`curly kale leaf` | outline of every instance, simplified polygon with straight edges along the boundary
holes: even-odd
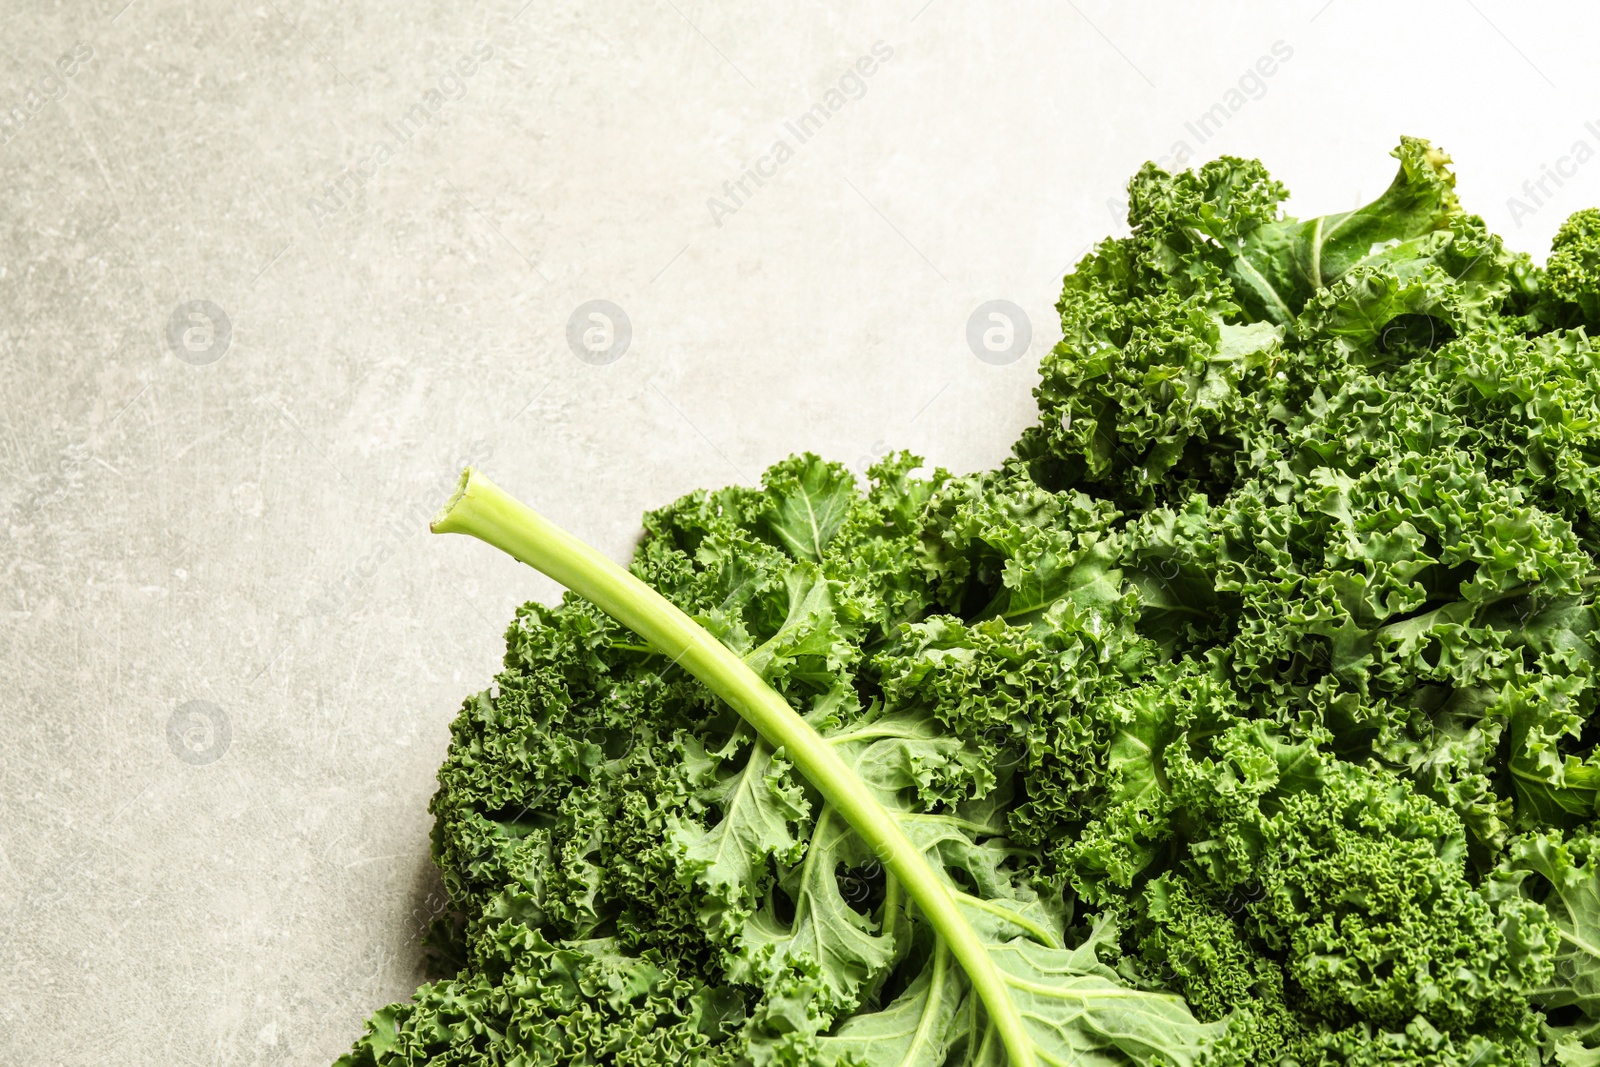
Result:
[[[1457,203],[1447,157],[1421,140],[1406,138],[1395,152],[1402,165],[1392,185],[1377,201],[1354,211],[1302,221],[1275,214],[1284,192],[1253,164],[1225,157],[1189,174],[1169,175],[1148,167],[1130,185],[1132,236],[1103,243],[1066,280],[1059,305],[1064,338],[1041,364],[1040,423],[1023,435],[1016,451],[1043,482],[1057,488],[1079,487],[1141,510],[1153,504],[1176,504],[1198,491],[1214,499],[1236,486],[1243,468],[1270,462],[1271,421],[1291,415],[1314,397],[1323,374],[1365,364],[1391,364],[1494,322],[1520,290],[1521,262]]]
[[[518,922],[504,922],[485,931],[474,944],[472,966],[460,976],[421,987],[411,1001],[379,1010],[368,1023],[367,1032],[334,1067],[427,1067],[439,1064],[509,1063],[508,1049],[526,1067],[732,1067],[738,1061],[729,1034],[742,1022],[743,1004],[737,992],[687,980],[669,960],[655,953],[628,955],[607,939],[550,944],[541,933]]]
[[[1580,1038],[1592,1043],[1600,1038],[1600,864],[1600,841],[1590,829],[1566,835],[1556,831],[1526,835],[1512,841],[1490,885],[1499,895],[1533,901],[1543,906],[1555,924],[1559,940],[1551,976],[1535,993],[1535,998],[1549,1013],[1569,1016],[1570,1025],[1565,1028],[1567,1042]]]
[[[1423,140],[1407,137],[1393,153],[1402,165],[1394,181],[1378,200],[1352,211],[1301,221],[1290,219],[1266,222],[1223,242],[1233,256],[1226,270],[1247,309],[1256,317],[1289,326],[1311,298],[1358,266],[1377,259],[1388,263],[1429,258],[1437,245],[1439,232],[1448,230],[1460,210],[1454,191],[1455,177],[1448,169],[1449,157]]]
[[[376,1016],[352,1063],[388,1064],[493,1054],[497,1043],[558,1060],[648,1063],[658,1053],[711,1063],[880,1063],[892,1046],[877,1043],[864,1059],[837,1042],[850,1028],[896,1026],[922,990],[938,989],[942,1049],[975,1064],[1004,1062],[1004,1045],[969,976],[949,966],[938,983],[920,976],[944,949],[906,889],[781,749],[768,744],[680,667],[572,596],[559,608],[525,607],[509,632],[506,666],[494,690],[466,702],[435,801],[435,849],[473,948],[459,974]],[[997,987],[1041,1056],[1092,1057],[1084,1062],[1191,1063],[1221,1026],[1197,1023],[1174,996],[1125,989],[1088,948],[1067,949],[1062,899],[1038,893],[1027,871],[1035,853],[1008,834],[1006,799],[1014,773],[993,763],[986,743],[951,730],[936,701],[910,691],[887,703],[878,693],[886,667],[918,653],[917,627],[933,605],[942,570],[977,564],[1040,604],[984,625],[1007,640],[1077,641],[1090,662],[1105,658],[1095,640],[1139,643],[1129,629],[1100,633],[1129,604],[1092,538],[1062,545],[1060,561],[1027,569],[1026,531],[1013,514],[973,515],[972,538],[947,540],[928,531],[945,474],[916,480],[910,456],[881,463],[866,494],[815,457],[797,457],[768,473],[765,490],[694,494],[651,516],[634,565],[797,710],[914,843],[1001,975]],[[862,567],[862,559],[923,560],[929,545],[945,544],[949,555],[887,582]],[[662,1020],[659,1047],[622,1034],[630,1012]],[[560,983],[575,994],[542,999],[537,1022],[515,1003],[535,988]],[[713,1025],[703,1005],[739,1004]],[[663,990],[673,1002],[658,1009],[637,999]],[[1082,594],[1059,601],[1044,588]]]
[[[1562,226],[1554,239],[1544,278],[1546,295],[1555,303],[1576,311],[1580,321],[1591,329],[1600,329],[1600,209],[1588,208],[1573,214]]]
[[[1111,785],[1102,813],[1063,852],[1085,895],[1130,914],[1148,979],[1184,992],[1203,1014],[1257,1003],[1265,1033],[1293,1032],[1279,1004],[1291,1007],[1296,1019],[1338,1029],[1358,1024],[1398,1033],[1419,1016],[1441,1032],[1474,1033],[1516,1046],[1530,1043],[1535,1025],[1527,1004],[1550,976],[1556,935],[1541,909],[1516,901],[1490,901],[1467,877],[1465,836],[1459,819],[1400,778],[1330,758],[1314,741],[1285,742],[1259,721],[1247,721],[1226,686],[1194,673],[1136,691],[1126,729],[1112,745]]]

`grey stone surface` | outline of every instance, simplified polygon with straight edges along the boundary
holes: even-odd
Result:
[[[495,671],[502,629],[519,600],[553,595],[551,584],[467,539],[429,539],[424,524],[465,459],[619,559],[628,554],[640,512],[694,487],[749,480],[787,452],[808,448],[857,466],[901,446],[959,470],[994,464],[1029,417],[1037,356],[1057,338],[1050,308],[1064,267],[1111,230],[1121,183],[1143,160],[1175,153],[1262,155],[1308,213],[1349,207],[1387,183],[1397,134],[1429,135],[1456,155],[1464,199],[1536,256],[1567,212],[1600,200],[1600,161],[1568,162],[1563,185],[1525,191],[1578,142],[1600,149],[1600,79],[1591,52],[1600,17],[1587,5],[1325,3],[983,5],[964,0],[750,7],[699,2],[374,4],[10,1],[0,27],[0,591],[0,1064],[324,1065],[349,1045],[366,1013],[415,987],[419,930],[441,903],[427,855],[427,802],[455,707]],[[1024,309],[1033,335],[1026,351],[980,360],[968,345],[968,317],[996,299]],[[632,329],[626,351],[609,352],[604,320],[567,323],[591,299],[621,307]],[[821,103],[805,140],[789,128]]]

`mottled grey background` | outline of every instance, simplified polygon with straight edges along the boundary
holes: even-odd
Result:
[[[1585,4],[1452,3],[982,4],[973,0],[743,5],[647,0],[611,4],[220,2],[7,0],[0,21],[0,390],[0,1063],[324,1065],[348,1046],[367,1013],[417,984],[419,930],[439,905],[424,811],[458,700],[489,682],[512,607],[552,586],[468,539],[429,539],[424,524],[465,459],[619,559],[627,556],[640,512],[694,487],[749,480],[789,451],[809,448],[857,467],[902,446],[959,470],[994,464],[1029,417],[1037,357],[1057,337],[1051,309],[1061,273],[1093,240],[1117,230],[1120,185],[1146,157],[1262,155],[1308,214],[1351,207],[1388,183],[1398,134],[1428,135],[1456,156],[1463,200],[1536,256],[1569,211],[1600,201],[1600,159],[1576,163],[1576,141],[1600,149],[1599,13]],[[968,344],[968,317],[994,299],[1023,308],[1034,338],[1016,361],[979,360]],[[633,332],[619,360],[580,359],[568,345],[568,317],[590,299],[623,308]],[[841,86],[853,93],[803,145],[784,126]],[[770,176],[734,204],[723,188],[758,163]],[[1228,96],[1278,41],[1290,56]],[[1204,143],[1186,126],[1220,103]],[[1567,156],[1568,178],[1524,190]],[[845,77],[881,41],[870,78]],[[407,142],[389,130],[420,104]]]

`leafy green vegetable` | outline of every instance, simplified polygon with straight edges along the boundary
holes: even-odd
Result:
[[[471,534],[546,572],[636,632],[725,701],[756,734],[736,784],[716,783],[723,822],[686,841],[680,876],[708,891],[736,919],[722,954],[728,978],[768,992],[752,1019],[750,1055],[757,1061],[812,1056],[817,1032],[859,1007],[864,987],[894,963],[898,914],[887,912],[876,923],[854,910],[841,891],[837,870],[880,865],[937,943],[938,955],[954,957],[970,987],[973,1021],[965,1039],[967,1060],[1025,1065],[1102,1058],[1114,1050],[1136,1063],[1192,1063],[1221,1027],[1200,1024],[1175,996],[1126,988],[1109,979],[1091,947],[1065,950],[1056,916],[1015,880],[1000,827],[958,804],[950,815],[908,809],[902,798],[953,777],[958,788],[974,777],[972,761],[960,759],[960,739],[938,736],[915,716],[877,716],[872,708],[847,725],[837,683],[839,606],[811,560],[822,561],[846,508],[813,506],[832,479],[769,477],[768,491],[804,503],[761,513],[796,559],[786,578],[789,609],[773,635],[742,658],[648,585],[516,502],[470,468],[432,529]],[[795,850],[789,823],[805,824],[805,854],[756,902],[750,860]],[[808,723],[768,682],[776,678],[812,677],[819,692]],[[778,782],[781,751],[819,795],[819,804]],[[807,650],[828,660],[804,670]]]
[[[1373,205],[1306,221],[1281,214],[1286,192],[1259,163],[1225,158],[1178,176],[1147,166],[1130,183],[1130,236],[1101,243],[1063,283],[1061,342],[1040,364],[1039,417],[999,469],[958,477],[895,454],[858,483],[842,468],[805,454],[773,466],[760,485],[694,493],[644,518],[645,535],[626,573],[470,473],[436,528],[470,532],[541,568],[574,591],[560,604],[519,610],[495,686],[464,703],[435,797],[433,851],[457,913],[433,935],[445,972],[408,1002],[380,1010],[342,1065],[678,1064],[834,1067],[1600,1064],[1600,627],[1594,592],[1600,573],[1600,212],[1579,212],[1560,230],[1546,268],[1510,251],[1459,205],[1445,154],[1408,137],[1395,181]]]

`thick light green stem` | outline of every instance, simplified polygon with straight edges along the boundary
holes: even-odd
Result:
[[[665,598],[613,561],[503,492],[480,473],[468,467],[454,494],[430,524],[434,533],[462,533],[474,536],[531,566],[589,600],[681,666],[729,704],[771,745],[782,748],[791,762],[873,850],[926,917],[970,979],[1008,1053],[1012,1067],[1034,1067],[1034,1057],[1020,1015],[982,941],[961,914],[956,901],[894,819],[828,745],[772,688],[736,655]]]

